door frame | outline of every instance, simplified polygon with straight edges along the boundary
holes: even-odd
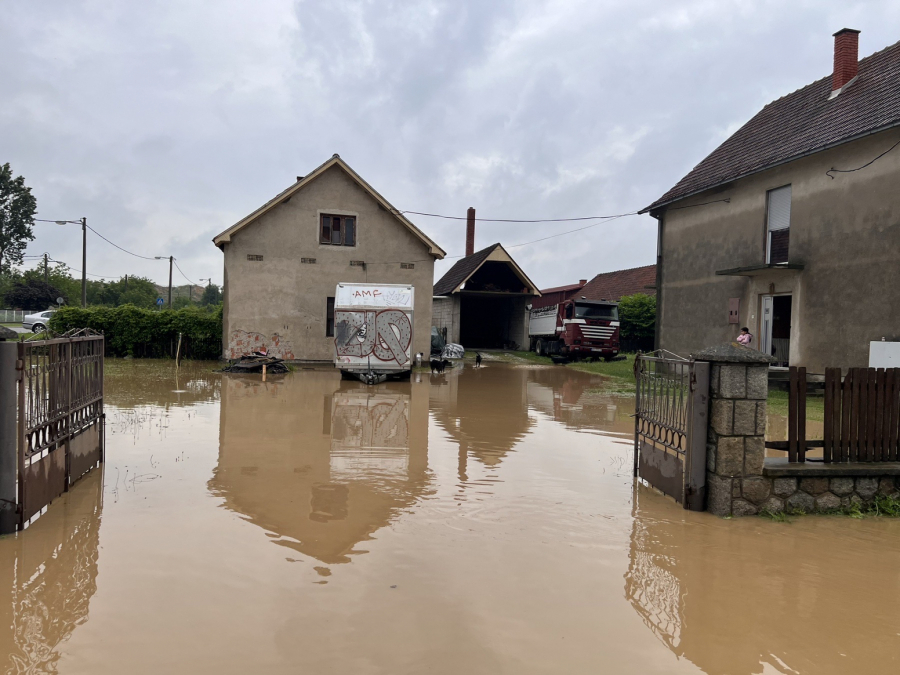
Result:
[[[772,339],[772,330],[774,318],[774,298],[777,297],[789,296],[793,297],[793,291],[778,293],[759,293],[759,300],[758,341],[757,349],[771,357]],[[793,343],[794,336],[793,331],[793,321],[795,309],[793,300],[791,304],[790,329],[791,336],[789,337],[788,360],[790,360],[790,354]],[[766,301],[768,301],[770,312],[770,316],[768,330],[765,330],[765,317]]]

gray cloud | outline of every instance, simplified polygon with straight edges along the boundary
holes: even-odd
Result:
[[[844,26],[861,29],[861,54],[867,55],[899,39],[900,6],[893,2],[760,2],[635,0],[629,3],[597,1],[309,1],[266,0],[247,4],[236,0],[128,3],[95,0],[78,2],[8,3],[0,30],[0,81],[5,99],[0,109],[0,161],[9,161],[34,189],[42,218],[88,218],[90,224],[115,242],[142,255],[175,255],[192,281],[208,276],[221,283],[223,261],[209,239],[337,152],[398,208],[461,215],[474,205],[480,217],[537,218],[619,213],[643,207],[661,194],[764,104],[831,72],[831,33]],[[541,287],[566,283],[604,271],[651,263],[655,255],[655,221],[642,215],[511,251]],[[145,274],[164,282],[166,265],[129,257],[93,236],[89,240],[89,271],[105,275]],[[75,226],[41,225],[29,250],[80,265],[80,235]],[[573,226],[478,223],[477,245],[528,242]],[[464,224],[413,216],[414,221],[453,255],[462,253]]]

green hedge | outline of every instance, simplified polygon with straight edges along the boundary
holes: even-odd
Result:
[[[91,307],[87,308],[63,307],[52,316],[49,327],[51,331],[61,333],[72,329],[89,328],[103,333],[106,337],[106,354],[113,356],[128,356],[150,358],[174,358],[179,332],[183,337],[181,354],[186,358],[205,359],[218,359],[222,351],[222,310],[212,313],[190,308],[178,310],[150,310],[128,305],[116,307]]]

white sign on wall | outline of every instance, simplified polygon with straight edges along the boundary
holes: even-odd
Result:
[[[340,284],[337,289],[337,294],[335,300],[335,307],[394,307],[399,308],[412,307],[413,301],[413,286],[397,285]]]

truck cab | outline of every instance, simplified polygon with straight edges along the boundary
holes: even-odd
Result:
[[[569,358],[601,357],[610,360],[619,354],[619,320],[617,303],[603,300],[598,301],[582,298],[568,300],[553,306],[532,311],[529,331],[534,351],[541,355],[558,355]]]

